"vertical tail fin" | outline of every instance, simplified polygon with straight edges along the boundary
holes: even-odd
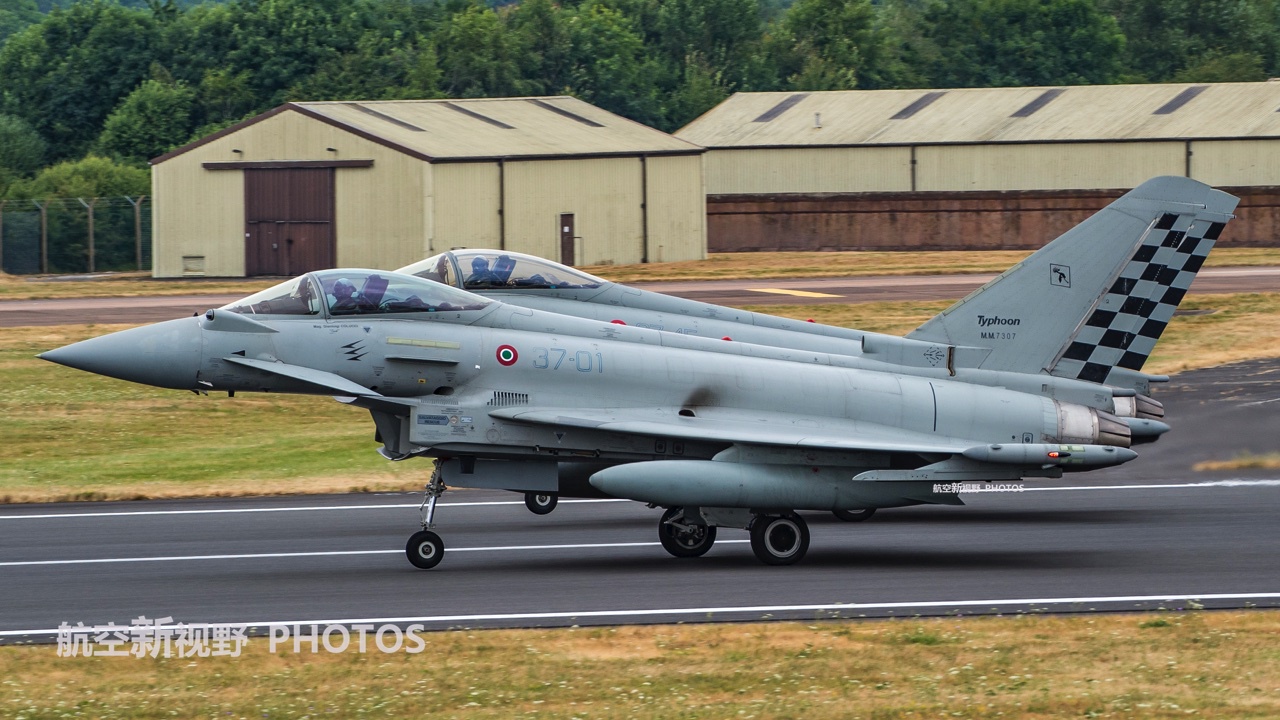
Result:
[[[1192,179],[1177,177],[1160,177],[1147,181],[913,331],[908,338],[993,349],[981,366],[985,369],[1050,374],[1101,383],[1116,382],[1127,371],[1140,371],[1239,200]]]

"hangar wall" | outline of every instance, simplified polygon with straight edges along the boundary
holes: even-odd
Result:
[[[1220,242],[1238,246],[1280,246],[1280,194],[1277,190],[1280,139],[1123,142],[994,144],[812,149],[710,150],[706,156],[708,239],[708,252],[767,250],[1020,249],[1039,248],[1141,182],[1158,175],[1187,175],[1240,196],[1243,200]],[[829,168],[851,166],[873,178],[895,178],[892,182],[858,180],[840,185],[826,171],[806,170],[796,175],[790,153],[798,160],[817,164],[817,153],[834,153],[821,162]],[[808,180],[829,181],[841,192],[799,192],[791,188],[820,187]],[[897,172],[905,155],[907,173]]]
[[[685,155],[646,158],[645,176],[647,185],[647,262],[671,262],[706,259],[705,243],[690,241],[694,238],[705,238],[707,220],[705,186],[702,180],[702,157]]]
[[[1131,188],[1107,190],[888,193],[789,195],[723,195],[708,198],[708,252],[846,250],[1037,249],[1107,205]],[[1280,187],[1220,187],[1242,198],[1234,219],[1219,238],[1222,245],[1265,247],[1280,246]]]
[[[155,276],[282,274],[329,266],[399,267],[453,247],[501,247],[583,265],[705,258],[705,194],[700,147],[568,97],[290,103],[152,159],[155,203]]]
[[[424,257],[424,217],[420,207],[430,179],[424,176],[424,164],[402,153],[292,112],[283,112],[153,166],[152,190],[154,199],[154,275],[163,278],[195,273],[211,276],[242,276],[245,272],[245,204],[243,171],[235,169],[205,169],[206,162],[230,163],[373,160],[371,168],[335,168],[335,217],[338,265],[395,268]],[[201,272],[194,272],[191,259],[184,271],[184,258],[203,258]]]
[[[431,165],[434,176],[434,224],[430,242],[433,253],[452,248],[500,248],[561,260],[558,226],[561,214],[574,214],[575,265],[634,263],[702,259],[706,218],[700,156],[693,155],[571,159],[506,160],[499,162],[442,162]]]

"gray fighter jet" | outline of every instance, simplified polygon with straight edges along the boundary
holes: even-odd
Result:
[[[119,332],[46,352],[40,357],[69,366],[140,383],[201,393],[266,391],[331,395],[371,413],[382,455],[393,460],[427,456],[437,461],[424,498],[423,528],[407,542],[407,556],[416,567],[432,568],[443,558],[444,541],[432,530],[436,500],[447,486],[504,488],[551,497],[584,478],[595,491],[665,507],[657,530],[664,548],[679,558],[707,553],[720,526],[749,529],[754,554],[766,564],[793,564],[806,554],[810,532],[796,510],[859,510],[927,503],[962,505],[954,490],[962,483],[1060,477],[1062,473],[1118,465],[1138,456],[1129,446],[1165,432],[1159,405],[1145,397],[1156,378],[1139,370],[1235,206],[1236,198],[1183,178],[1157,178],[1136,189],[904,338],[865,334],[841,338],[805,329],[733,342],[518,307],[416,276],[377,270],[344,269],[310,273],[199,316]],[[807,335],[833,343],[821,349],[786,340]]]

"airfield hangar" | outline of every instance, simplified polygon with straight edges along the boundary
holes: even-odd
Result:
[[[487,247],[530,253],[574,265],[675,261],[705,258],[705,213],[701,158],[703,148],[569,97],[458,100],[289,103],[153,159],[154,273],[157,277],[291,275],[331,266],[399,267],[454,247]]]
[[[707,199],[709,251],[780,250],[1020,249],[1039,247],[1142,182],[1156,175],[1186,175],[1240,196],[1242,201],[1222,240],[1236,246],[1280,246],[1280,81],[1254,83],[1137,85],[736,94],[677,132],[675,136],[707,148],[704,165]]]

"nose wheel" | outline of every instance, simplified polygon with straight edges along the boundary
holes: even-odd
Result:
[[[794,512],[779,516],[757,515],[750,527],[750,542],[753,552],[760,561],[769,565],[791,565],[802,559],[806,553],[810,542],[810,535],[805,521]]]
[[[423,530],[413,534],[409,539],[406,546],[406,553],[410,562],[416,567],[422,569],[432,569],[443,559],[445,547],[443,541],[439,535],[429,530]]]

